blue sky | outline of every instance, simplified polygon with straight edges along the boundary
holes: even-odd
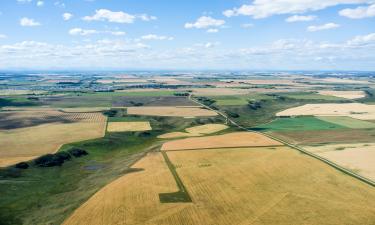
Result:
[[[168,0],[0,0],[0,69],[197,69],[302,70],[375,70],[375,0],[257,0],[253,1],[207,0],[172,1]]]

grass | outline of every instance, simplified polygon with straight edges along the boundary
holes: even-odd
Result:
[[[263,125],[258,126],[255,128],[256,130],[275,131],[295,131],[302,130],[300,131],[309,130],[323,130],[342,129],[346,127],[340,125],[324,121],[312,116],[308,116],[306,117],[284,118],[278,118],[271,122]]]
[[[192,202],[192,200],[187,190],[182,181],[178,175],[178,174],[175,167],[170,160],[166,152],[162,152],[163,157],[167,165],[175,180],[177,186],[179,190],[177,192],[169,193],[159,193],[159,198],[161,203],[165,203],[184,202]]]
[[[269,99],[273,99],[271,98],[273,97],[262,94],[250,94],[252,95],[248,95],[228,96],[220,96],[210,97],[215,100],[217,105],[222,106],[226,106],[247,105],[249,100],[254,100]]]
[[[340,116],[330,116],[328,117],[317,117],[321,120],[336,124],[345,127],[355,129],[360,129],[375,128],[375,123],[361,120],[355,119],[350,117]]]

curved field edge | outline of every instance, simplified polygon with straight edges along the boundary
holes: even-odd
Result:
[[[74,147],[84,148],[89,153],[88,156],[77,158],[66,162],[60,167],[41,168],[32,166],[26,170],[18,170],[10,168],[0,171],[0,191],[2,194],[0,197],[0,218],[1,224],[59,224],[78,207],[95,193],[107,184],[127,173],[132,172],[129,168],[135,162],[139,159],[148,151],[152,150],[157,144],[154,137],[150,138],[133,135],[121,135],[121,132],[113,135],[108,135],[102,138],[65,145],[59,151]]]
[[[73,147],[84,148],[89,154],[87,156],[66,161],[61,167],[40,168],[31,164],[30,168],[23,170],[12,167],[0,169],[0,224],[60,224],[77,208],[99,190],[111,182],[127,173],[132,172],[131,165],[139,159],[143,157],[145,153],[159,148],[162,142],[155,137],[169,130],[183,130],[189,127],[207,123],[222,122],[221,118],[193,118],[189,119],[157,117],[129,117],[130,120],[149,120],[154,130],[147,132],[130,132],[106,133],[105,137],[92,140],[66,144],[58,151],[63,151]],[[109,121],[118,119],[110,117]],[[230,128],[224,132],[230,132]]]

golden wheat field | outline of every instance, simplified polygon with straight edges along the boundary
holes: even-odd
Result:
[[[157,136],[159,137],[157,138],[171,138],[188,137],[201,136],[205,134],[210,134],[218,132],[224,130],[228,128],[229,127],[223,124],[206,124],[204,125],[196,126],[185,129],[186,132],[172,132]]]
[[[322,95],[326,95],[338,97],[349,99],[356,99],[365,97],[367,95],[362,91],[319,91],[318,93]]]
[[[371,224],[375,219],[375,189],[349,176],[343,174],[323,163],[300,153],[287,147],[259,147],[254,148],[214,149],[195,151],[173,151],[167,153],[192,199],[192,203],[160,203],[158,197],[159,193],[173,192],[177,191],[176,185],[162,158],[160,153],[151,153],[136,164],[134,168],[143,168],[143,171],[125,175],[107,186],[98,192],[79,208],[65,221],[64,225],[91,224],[95,225],[126,224],[171,224],[175,225],[190,224],[194,225],[263,224]]]
[[[164,150],[176,150],[199,149],[213,148],[244,147],[267,146],[273,146],[282,145],[281,143],[262,135],[257,133],[247,132],[235,132],[226,134],[202,137],[195,137],[178,140],[171,141],[164,143],[161,149]]]
[[[185,204],[179,205],[178,203],[164,204],[160,203],[158,194],[163,193],[174,192],[178,190],[173,177],[164,161],[160,152],[150,153],[134,165],[133,168],[144,169],[141,171],[127,174],[111,183],[99,191],[75,211],[72,216],[63,223],[65,225],[75,225],[88,224],[92,225],[131,224],[153,224],[152,218],[158,218],[185,207]]]
[[[308,104],[301,106],[287,109],[276,114],[278,116],[295,116],[304,115],[327,116],[346,116],[351,117],[356,119],[369,120],[375,120],[375,105],[370,105],[359,103],[349,103],[333,104],[327,103],[325,104]]]
[[[107,126],[107,131],[110,132],[115,132],[134,131],[145,131],[152,130],[152,129],[149,122],[147,121],[145,122],[109,122]]]
[[[345,144],[329,144],[318,146],[304,146],[304,149],[315,153],[321,156],[346,168],[350,169],[363,176],[371,179],[375,181],[375,143],[361,143],[349,144],[343,143]]]
[[[10,125],[14,124],[13,119],[19,122],[19,118],[25,118],[24,127],[11,129],[0,129],[0,138],[1,142],[0,155],[0,166],[7,166],[22,161],[34,158],[44,154],[56,152],[62,144],[96,138],[104,136],[106,122],[106,118],[100,113],[64,113],[56,111],[17,111],[6,117],[11,121]],[[34,124],[35,120],[39,121],[43,121],[46,123]]]
[[[209,110],[197,107],[172,107],[169,106],[165,107],[127,107],[127,113],[130,115],[142,115],[157,116],[178,117],[198,117],[202,116],[203,117],[216,116],[217,114],[216,112]]]

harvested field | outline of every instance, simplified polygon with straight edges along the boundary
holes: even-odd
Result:
[[[364,92],[362,91],[319,91],[319,94],[324,95],[333,96],[342,98],[351,99],[355,99],[362,98],[366,96]]]
[[[370,186],[340,172],[321,162],[311,158],[287,147],[256,148],[216,149],[198,151],[176,151],[167,153],[192,198],[193,203],[160,203],[158,197],[159,193],[173,192],[177,191],[176,185],[159,153],[152,153],[133,166],[145,170],[128,174],[111,183],[98,192],[79,208],[65,221],[64,225],[89,224],[95,225],[124,224],[197,224],[216,225],[239,224],[369,224],[375,220],[375,190]]]
[[[341,116],[342,117],[329,116],[325,117],[318,117],[319,119],[327,122],[332,123],[349,128],[356,129],[360,129],[375,128],[375,123],[373,122],[366,121],[355,119],[354,118]]]
[[[240,83],[238,84],[245,83],[243,84],[261,85],[273,85],[271,84],[280,85],[293,85],[297,84],[292,80],[282,79],[238,79],[230,80],[225,79],[227,80],[220,80],[222,81],[227,82]]]
[[[122,97],[118,97],[113,101],[112,105],[115,107],[128,107],[133,106],[137,104],[144,106],[197,106],[199,105],[194,102],[190,101],[187,97],[167,96],[153,96],[155,97],[149,96],[120,96]]]
[[[355,143],[370,142],[374,142],[375,134],[375,129],[342,129],[338,130],[317,130],[295,131],[281,131],[271,132],[271,134],[287,141],[290,143],[304,145],[326,144],[329,143]]]
[[[12,114],[5,116],[5,120],[1,124],[0,133],[1,145],[0,156],[2,163],[0,166],[6,166],[19,160],[29,159],[37,157],[44,154],[56,152],[62,144],[73,142],[102,137],[105,131],[106,119],[101,113],[64,113],[56,111],[21,111],[19,112],[12,112]]]
[[[371,120],[375,119],[375,105],[370,105],[358,103],[344,103],[340,104],[308,104],[301,106],[288,109],[283,111],[276,114],[278,116],[294,116],[305,115],[326,116],[348,116],[357,119],[367,120]]]
[[[227,88],[197,88],[195,89],[191,89],[193,90],[193,94],[197,96],[216,96],[235,95],[245,95],[250,93],[251,91],[247,89],[243,89]]]
[[[140,115],[157,116],[178,117],[205,117],[216,116],[217,114],[216,112],[198,107],[128,107],[126,112],[130,115]]]
[[[318,146],[304,146],[304,149],[315,153],[346,168],[350,169],[359,174],[375,181],[375,143],[357,143],[355,144],[334,144]]]
[[[46,91],[41,91],[25,90],[8,89],[1,89],[0,92],[0,96],[5,96],[20,95],[35,94],[39,94],[46,93]]]
[[[179,140],[170,141],[166,143],[164,143],[161,149],[165,151],[172,150],[179,150],[202,149],[215,148],[244,147],[267,146],[277,146],[282,144],[261,134],[249,132],[236,132],[220,135],[211,136],[203,137],[196,137]]]
[[[107,110],[111,109],[108,107],[88,107],[84,108],[62,108],[60,109],[61,111],[70,113],[74,112],[78,113],[93,112],[98,112]]]
[[[323,83],[329,83],[346,84],[368,84],[369,82],[365,80],[355,80],[343,78],[323,78],[321,79],[312,79],[312,81]]]
[[[228,126],[221,124],[207,124],[203,125],[192,127],[185,129],[186,132],[172,132],[157,136],[159,137],[157,138],[175,138],[186,137],[201,136],[205,134],[210,134],[215,133],[228,128]]]
[[[49,109],[39,108],[27,109],[25,108],[18,111],[6,111],[0,112],[0,130],[4,130],[20,128],[34,126],[42,124],[53,123],[63,123],[86,122],[102,122],[104,117],[99,113],[65,113],[60,111],[56,109]]]
[[[110,132],[116,132],[135,131],[145,131],[152,130],[152,129],[149,122],[109,122],[107,126],[107,131]]]

